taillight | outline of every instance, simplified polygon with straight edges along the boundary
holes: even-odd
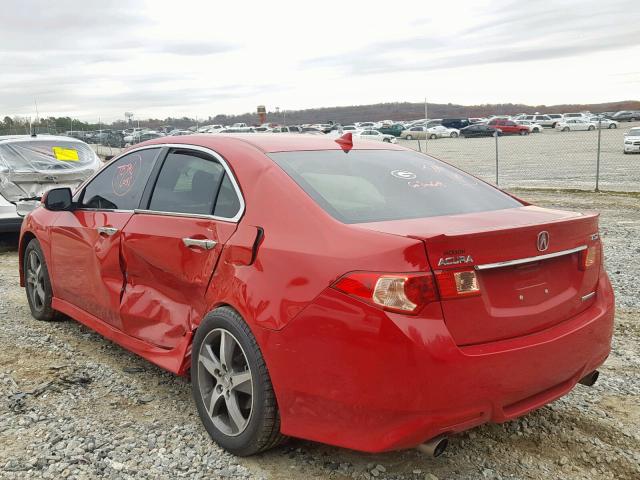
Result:
[[[601,247],[599,241],[598,243],[591,245],[585,250],[581,251],[580,256],[580,263],[579,265],[581,270],[586,270],[590,268],[599,264],[600,260],[600,255]]]
[[[476,272],[474,269],[465,269],[461,270],[452,270],[436,271],[435,275],[441,299],[452,299],[464,297],[480,295],[481,293]]]
[[[381,307],[386,310],[414,314],[421,310],[428,303],[438,300],[438,296],[432,274],[427,273],[396,274],[365,272],[356,272],[345,275],[332,285],[335,289],[364,301]]]

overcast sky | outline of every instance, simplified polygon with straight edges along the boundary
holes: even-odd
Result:
[[[640,99],[640,5],[637,0],[483,1],[312,2],[226,1],[67,1],[3,0],[0,33],[0,115],[35,116],[35,100],[41,117],[69,115],[90,121],[123,119],[125,111],[133,111],[138,118],[177,116],[205,117],[221,113],[244,113],[263,103],[269,109],[293,109],[399,101],[424,101],[468,104],[508,102],[534,104],[585,103]]]

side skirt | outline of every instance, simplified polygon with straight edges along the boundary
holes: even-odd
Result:
[[[179,375],[185,375],[190,365],[190,351],[193,332],[188,332],[180,342],[172,349],[162,348],[130,336],[92,315],[66,301],[54,297],[52,301],[52,308],[69,316],[79,322],[126,349],[142,357],[160,367]]]

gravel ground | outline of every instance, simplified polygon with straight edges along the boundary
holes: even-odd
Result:
[[[452,438],[449,449],[438,459],[429,458],[413,450],[376,455],[364,454],[295,439],[261,456],[244,459],[225,454],[209,440],[195,412],[187,380],[164,372],[70,320],[48,324],[32,320],[22,288],[18,287],[16,236],[0,236],[0,463],[0,477],[9,479],[56,478],[197,478],[306,479],[310,478],[355,479],[412,479],[417,480],[506,478],[523,479],[640,479],[640,387],[639,316],[640,308],[635,281],[640,275],[640,214],[637,196],[584,193],[521,191],[518,195],[539,204],[602,211],[601,233],[605,243],[606,261],[617,294],[618,310],[613,353],[602,369],[599,382],[591,388],[578,385],[568,396],[520,419],[501,425],[483,426]]]

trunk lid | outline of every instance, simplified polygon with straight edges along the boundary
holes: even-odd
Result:
[[[587,296],[596,290],[601,260],[599,255],[594,266],[585,270],[580,267],[581,256],[589,246],[596,245],[599,249],[598,228],[598,214],[585,214],[528,206],[524,207],[467,214],[364,224],[359,227],[420,239],[424,242],[430,264],[435,271],[465,268],[475,268],[481,295],[442,300],[441,304],[448,329],[458,345],[471,345],[531,334],[567,320],[587,308],[593,302],[594,296]],[[548,246],[541,251],[538,247],[538,234],[548,232]]]

